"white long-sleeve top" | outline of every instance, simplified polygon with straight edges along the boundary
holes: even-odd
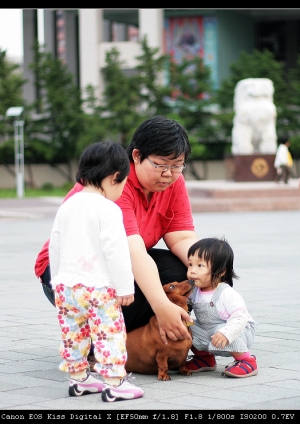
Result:
[[[89,287],[97,287],[110,286],[114,288],[118,296],[134,294],[134,280],[128,243],[123,223],[122,212],[118,205],[98,193],[78,192],[61,205],[57,213],[50,236],[49,251],[51,282],[53,289],[58,284],[62,283],[71,287],[79,283]]]
[[[274,163],[275,168],[279,168],[281,165],[285,165],[288,166],[288,147],[284,144],[280,144],[278,147],[275,158]]]
[[[249,322],[255,322],[249,313],[245,302],[242,296],[230,286],[228,285],[220,294],[215,303],[215,307],[220,318],[220,323],[224,320],[224,326],[218,330],[227,337],[229,343],[237,339],[244,330],[246,326]],[[197,288],[193,299],[193,303],[208,303],[210,302],[215,291],[204,292]],[[201,326],[201,316],[196,318],[198,318]]]

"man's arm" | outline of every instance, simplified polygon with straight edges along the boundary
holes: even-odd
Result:
[[[188,267],[188,262],[187,253],[190,246],[199,240],[199,239],[194,231],[175,231],[177,232],[172,232],[165,234],[164,239],[165,242],[170,251],[175,255]]]

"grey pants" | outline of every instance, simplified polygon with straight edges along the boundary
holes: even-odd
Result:
[[[218,286],[212,298],[210,303],[205,303],[193,304],[193,308],[196,318],[195,325],[191,326],[193,341],[193,346],[198,350],[207,351],[217,356],[231,357],[231,352],[248,352],[249,349],[254,339],[256,328],[255,323],[249,322],[239,337],[231,343],[221,348],[217,348],[211,344],[211,336],[217,332],[220,328],[224,327],[225,321],[221,319],[215,306],[217,300],[223,290],[227,287],[226,282]]]

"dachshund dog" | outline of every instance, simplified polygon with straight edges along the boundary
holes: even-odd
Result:
[[[181,340],[173,341],[169,339],[167,345],[164,344],[160,336],[158,322],[155,315],[151,317],[148,324],[131,331],[127,335],[127,340],[126,344],[128,357],[125,366],[127,372],[135,372],[145,374],[158,374],[158,380],[167,381],[172,379],[167,372],[169,370],[178,370],[180,374],[190,376],[191,372],[187,369],[185,365],[188,352],[192,345],[192,341],[188,340]],[[167,295],[170,301],[180,306],[186,311],[188,311],[188,306],[187,299],[194,287],[194,280],[186,280],[182,282],[174,282],[164,285],[163,288]],[[186,322],[188,328],[192,323]]]

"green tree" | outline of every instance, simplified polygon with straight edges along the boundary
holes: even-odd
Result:
[[[168,64],[171,58],[167,55],[158,55],[159,48],[151,48],[148,44],[146,35],[140,42],[142,53],[138,56],[136,58],[139,63],[136,67],[138,74],[137,82],[139,83],[140,87],[139,86],[140,101],[145,105],[144,110],[145,116],[166,115],[171,111],[170,106],[165,99],[171,95],[171,87],[165,83],[166,71],[167,64]]]
[[[13,138],[14,131],[12,121],[6,118],[6,112],[10,107],[19,106],[24,106],[22,89],[25,82],[21,74],[21,71],[19,65],[11,63],[7,60],[6,51],[0,49],[0,162],[7,165],[13,163],[14,163],[14,136]]]
[[[169,65],[169,79],[168,83],[172,93],[170,101],[173,106],[173,113],[171,117],[180,121],[188,131],[192,149],[192,153],[190,157],[191,167],[193,160],[198,159],[206,160],[214,157],[216,146],[215,142],[218,140],[218,125],[214,118],[213,107],[215,93],[211,79],[211,71],[209,66],[205,65],[203,59],[199,57],[195,57],[190,60],[183,60],[180,64],[172,60]],[[195,178],[199,177],[194,172]]]
[[[22,89],[25,82],[22,76],[19,64],[14,64],[9,62],[6,57],[6,51],[2,51],[0,48],[0,115],[4,117],[6,112],[9,107],[18,106],[23,106],[23,100]]]
[[[289,125],[290,123],[289,134],[291,136],[300,136],[300,53],[297,58],[296,67],[290,70],[288,78],[289,86],[289,102],[290,106]]]
[[[169,84],[172,94],[172,99],[174,103],[174,109],[183,120],[187,130],[192,132],[198,137],[199,141],[206,141],[211,138],[214,139],[210,122],[211,112],[210,107],[212,103],[212,91],[211,73],[210,68],[204,64],[203,59],[199,57],[195,57],[189,61],[185,59],[179,64],[171,60],[169,67]]]
[[[101,115],[103,120],[105,119],[105,124],[108,136],[120,143],[125,147],[130,143],[134,131],[141,120],[141,113],[140,109],[141,103],[141,97],[139,91],[139,81],[137,75],[126,75],[122,69],[123,62],[120,58],[120,52],[114,47],[106,53],[106,65],[103,70],[105,85],[102,104],[99,109]]]
[[[95,91],[96,91],[95,87],[90,84],[83,89],[82,103],[84,111],[83,130],[79,138],[78,143],[78,153],[83,151],[86,147],[92,143],[102,141],[109,138],[109,129],[105,118],[102,113],[102,108],[100,104],[100,99],[96,95]]]
[[[127,74],[123,68],[124,62],[120,58],[120,52],[115,47],[106,53],[106,65],[103,70],[105,85],[102,102],[100,106],[96,105],[95,99],[93,97],[93,89],[89,86],[89,107],[94,117],[101,119],[102,123],[101,127],[106,132],[106,136],[111,138],[121,143],[125,147],[131,142],[132,136],[138,125],[144,120],[152,116],[160,114],[165,115],[170,111],[170,107],[166,101],[166,96],[170,95],[170,88],[163,83],[163,75],[168,55],[158,55],[159,49],[149,47],[146,36],[140,41],[141,49],[141,54],[135,58],[138,63],[132,74]],[[97,125],[95,120],[95,126],[91,126],[96,130]]]
[[[289,71],[288,79],[289,85],[289,102],[290,106],[289,111],[289,132],[283,135],[288,135],[290,139],[291,143],[290,150],[292,155],[294,159],[300,159],[300,53],[297,58],[296,67]],[[299,175],[299,169],[298,172]]]
[[[216,151],[216,146],[211,147],[206,144],[216,139],[216,122],[213,122],[213,115],[210,109],[213,93],[209,67],[205,66],[202,59],[198,58],[178,64],[172,63],[169,55],[158,55],[159,49],[149,47],[146,36],[140,43],[141,47],[141,54],[136,57],[138,63],[133,74],[129,75],[124,72],[123,68],[124,62],[120,60],[120,53],[115,47],[106,53],[106,66],[103,70],[105,85],[102,102],[98,101],[95,96],[95,89],[91,86],[86,88],[85,108],[90,111],[89,124],[86,135],[82,137],[82,146],[86,145],[90,138],[95,136],[108,137],[126,146],[130,143],[134,131],[143,120],[155,115],[161,114],[180,121],[187,128],[193,148],[192,159],[209,158],[210,152]],[[176,100],[172,99],[175,92]]]
[[[43,47],[37,44],[34,46],[35,58],[34,62],[30,66],[35,73],[36,85],[39,94],[36,102],[31,105],[31,117],[26,124],[27,140],[26,151],[29,162],[33,163],[35,162],[44,161],[55,167],[59,164],[64,163],[67,165],[67,178],[70,182],[72,178],[71,160],[78,157],[78,142],[84,128],[84,115],[82,111],[81,93],[74,81],[73,76],[68,70],[66,65],[59,59],[53,57],[52,53],[43,51]]]

